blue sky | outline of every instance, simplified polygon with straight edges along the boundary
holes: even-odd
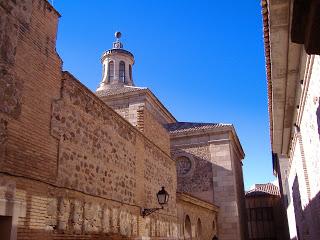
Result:
[[[246,155],[244,162],[244,180],[246,188],[256,183],[273,181],[267,105],[267,97],[260,1],[245,1],[181,0],[135,0],[119,1],[115,0],[73,1],[54,0],[53,5],[61,14],[58,30],[57,50],[64,63],[63,69],[69,71],[93,91],[97,88],[101,78],[101,67],[100,58],[103,52],[112,46],[115,31],[121,31],[124,48],[135,54],[135,64],[133,68],[133,78],[136,86],[149,87],[175,117],[180,121],[233,123],[236,129]]]

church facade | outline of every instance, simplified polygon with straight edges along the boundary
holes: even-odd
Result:
[[[59,14],[46,0],[7,1],[0,3],[1,28],[0,55],[0,226],[1,239],[11,240],[20,239],[211,239],[215,237],[225,240],[246,239],[246,223],[242,169],[243,151],[234,127],[230,124],[178,122],[174,117],[148,88],[136,87],[133,80],[134,55],[123,48],[119,32],[111,49],[105,52],[102,57],[103,78],[97,91],[93,93],[68,72],[62,71],[62,61],[56,51],[56,36]],[[169,200],[162,205],[158,194],[163,186]]]

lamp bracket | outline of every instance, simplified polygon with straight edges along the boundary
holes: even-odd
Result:
[[[143,218],[155,212],[164,208],[163,206],[159,208],[141,208],[141,215]]]

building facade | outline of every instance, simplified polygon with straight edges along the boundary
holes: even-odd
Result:
[[[59,14],[46,0],[0,1],[0,211],[0,240],[31,239],[211,239],[216,236],[223,240],[246,239],[242,221],[245,216],[243,195],[242,160],[244,156],[239,140],[232,125],[224,124],[204,124],[206,130],[191,130],[185,135],[177,136],[175,130],[182,123],[178,122],[149,89],[134,87],[133,74],[134,55],[122,47],[118,32],[116,42],[102,57],[103,77],[97,92],[93,93],[68,72],[62,71],[62,61],[56,51],[56,37]],[[156,194],[164,186],[169,195],[169,201],[164,207],[148,216],[141,215],[144,209],[160,208]],[[199,190],[195,191],[195,184],[184,180],[186,174],[196,181]],[[187,152],[185,163],[181,160],[181,152]],[[200,177],[202,169],[207,173]]]
[[[288,239],[288,229],[286,216],[285,212],[280,195],[279,188],[273,184],[268,183],[266,184],[255,184],[254,188],[247,191],[245,197],[247,214],[248,218],[248,224],[249,240],[281,240]]]
[[[271,142],[273,154],[274,171],[279,180],[280,190],[287,212],[287,216],[290,234],[290,239],[319,239],[320,233],[320,203],[319,199],[320,185],[319,179],[320,169],[320,112],[319,108],[320,86],[320,33],[319,29],[320,23],[319,18],[320,14],[319,1],[291,1],[287,0],[281,1],[271,0],[269,1],[262,1],[266,58],[266,67],[267,71]]]

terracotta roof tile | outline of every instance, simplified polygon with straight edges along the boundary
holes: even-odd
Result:
[[[99,97],[115,95],[124,93],[140,91],[146,90],[147,88],[138,87],[124,86],[125,87],[113,88],[105,90],[97,91],[96,94]]]
[[[232,124],[214,123],[203,123],[185,122],[175,122],[177,123],[172,123],[164,125],[165,128],[171,133],[181,133],[191,131],[196,131],[201,130],[212,129],[227,126],[232,126]]]
[[[279,188],[275,185],[271,183],[268,183],[264,184],[255,184],[255,187],[252,189],[248,191],[247,191],[245,195],[248,196],[264,195],[267,194],[272,195],[276,195],[280,196]]]
[[[270,36],[269,31],[270,33],[269,20],[269,8],[268,3],[266,0],[262,0],[261,3],[262,8],[263,24],[264,44],[265,52],[266,72],[267,79],[268,99],[269,122],[270,128],[270,137],[271,145],[272,147],[273,140],[272,136],[273,132],[273,125],[272,104],[272,89],[271,72],[271,68],[270,47]]]

